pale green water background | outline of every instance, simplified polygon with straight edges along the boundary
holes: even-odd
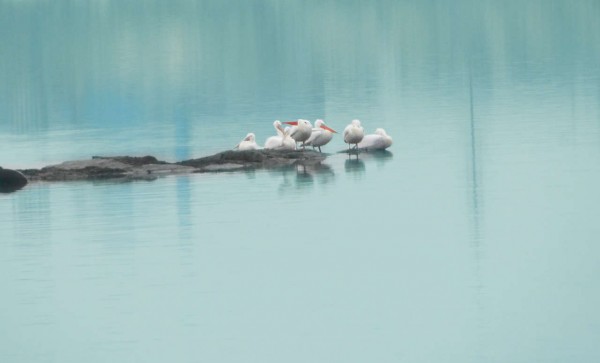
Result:
[[[596,1],[174,1],[0,1],[0,166],[35,167],[98,155],[154,155],[167,161],[198,157],[233,147],[247,132],[254,131],[262,143],[272,132],[273,119],[322,118],[339,131],[353,118],[360,118],[368,131],[383,126],[394,139],[391,154],[348,162],[343,154],[333,154],[320,170],[282,170],[169,177],[150,182],[89,182],[33,184],[15,194],[0,194],[0,362],[600,362],[600,21],[600,2]],[[326,149],[332,153],[345,147],[338,135]]]

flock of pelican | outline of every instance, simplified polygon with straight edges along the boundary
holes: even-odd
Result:
[[[301,147],[304,151],[306,146],[312,146],[314,150],[316,147],[321,153],[321,147],[329,143],[336,131],[325,124],[323,120],[317,119],[313,127],[309,120],[300,119],[299,120],[283,122],[276,120],[273,124],[277,135],[269,137],[264,144],[264,149],[283,150],[297,150]],[[374,134],[365,135],[364,130],[359,120],[354,119],[344,130],[343,135],[344,141],[348,146],[349,153],[353,144],[352,149],[357,150],[361,149],[368,150],[384,150],[392,145],[392,138],[381,128],[377,128]],[[256,137],[254,133],[248,133],[246,136],[234,149],[239,150],[255,150],[260,148],[256,141]],[[284,128],[283,124],[288,125]]]

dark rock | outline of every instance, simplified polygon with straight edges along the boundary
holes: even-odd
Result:
[[[9,169],[4,169],[0,167],[0,192],[3,193],[13,192],[22,188],[29,183],[27,179],[22,173],[17,171]]]
[[[88,160],[70,161],[55,165],[45,167],[40,170],[30,169],[25,171],[29,176],[31,181],[61,181],[84,180],[127,179],[131,180],[136,179],[154,179],[159,175],[193,172],[194,168],[159,161],[152,157],[137,158],[127,157],[118,157],[114,159],[106,157],[96,157]],[[144,160],[150,162],[150,164],[144,164]]]
[[[187,166],[191,166],[198,169],[197,172],[210,171],[221,171],[220,165],[224,166],[223,170],[230,170],[244,168],[267,168],[298,163],[304,163],[319,162],[325,160],[325,155],[312,151],[278,150],[263,150],[227,151],[205,157],[178,162],[177,164]]]
[[[104,179],[121,178],[125,177],[127,170],[120,168],[101,167],[93,166],[88,166],[78,169],[64,169],[53,167],[43,168],[41,178],[42,180],[51,181],[74,180],[84,180],[86,179],[91,180]]]
[[[36,178],[41,172],[41,170],[39,169],[22,169],[18,171],[26,176],[29,179]]]
[[[136,157],[126,156],[102,157],[104,156],[93,156],[92,159],[108,159],[118,161],[124,164],[135,166],[140,166],[152,164],[167,164],[167,162],[158,160],[153,156]]]
[[[89,180],[95,180],[117,178],[123,178],[131,167],[126,164],[108,159],[94,159],[90,160],[74,161],[65,162],[61,164],[44,167],[38,172],[31,176],[31,180],[56,181]]]
[[[319,163],[325,159],[325,155],[314,151],[248,150],[250,151],[226,151],[210,156],[173,163],[161,161],[152,156],[137,157],[123,156],[107,157],[95,156],[87,160],[70,161],[38,169],[28,169],[20,171],[32,181],[58,181],[115,179],[134,180],[142,179],[150,180],[162,175],[185,173],[220,172],[264,168],[271,168],[295,164],[312,165]]]

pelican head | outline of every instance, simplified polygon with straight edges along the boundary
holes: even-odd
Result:
[[[361,125],[360,121],[357,119],[353,119],[351,123],[353,126],[360,127]]]
[[[303,119],[299,119],[296,121],[287,121],[283,123],[285,124],[295,126],[300,129],[304,130],[305,132],[310,129],[312,129],[312,125],[311,125],[310,121]]]
[[[310,121],[302,119],[298,120],[298,126],[303,125],[306,127],[312,128],[312,126],[310,122]]]
[[[248,133],[244,139],[243,141],[247,141],[254,142],[255,140],[255,134],[253,133]]]
[[[375,130],[375,134],[377,134],[383,136],[387,136],[387,135],[386,131],[382,128],[378,128]]]
[[[284,133],[284,129],[283,129],[281,121],[277,120],[273,123],[274,128],[279,132]]]
[[[321,119],[317,119],[315,122],[315,127],[323,129],[333,133],[337,133],[338,132],[334,130],[326,125],[325,126],[325,122]]]

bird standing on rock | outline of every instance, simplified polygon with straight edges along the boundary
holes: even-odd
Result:
[[[294,150],[296,146],[295,141],[289,136],[290,128],[283,129],[282,124],[278,119],[273,124],[277,134],[276,136],[272,136],[267,139],[264,146],[265,149],[284,150]]]
[[[323,120],[317,119],[315,122],[315,126],[312,130],[311,136],[309,138],[305,143],[306,145],[316,147],[320,150],[318,151],[321,152],[321,147],[327,144],[333,138],[333,133],[337,133],[336,131],[330,128],[325,124]]]
[[[358,145],[362,140],[364,136],[364,131],[361,125],[359,120],[355,119],[345,128],[343,134],[344,138],[344,142],[348,144],[348,150],[350,153],[350,145],[353,144],[355,149],[358,149]]]
[[[244,139],[238,144],[233,148],[236,149],[240,151],[249,150],[254,150],[258,149],[258,146],[255,140],[255,134],[253,133],[248,133]]]
[[[311,123],[307,120],[300,119],[297,121],[288,121],[283,123],[293,126],[291,130],[289,135],[294,139],[296,143],[301,142],[303,151],[305,148],[305,143],[310,137],[312,133],[312,127]]]

